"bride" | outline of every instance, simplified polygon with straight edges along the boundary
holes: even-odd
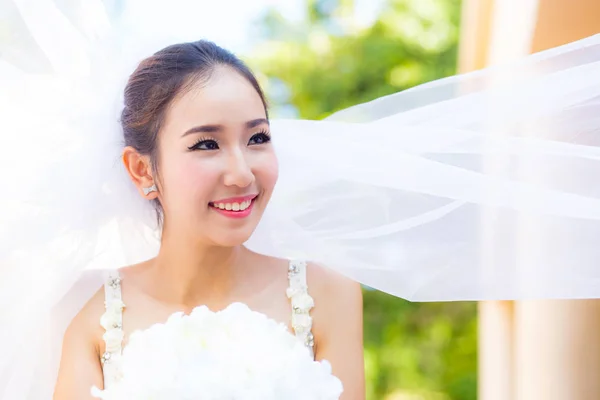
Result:
[[[90,398],[90,387],[107,387],[118,380],[119,368],[115,360],[131,333],[167,320],[170,315],[178,311],[191,312],[197,305],[205,305],[212,310],[222,310],[232,303],[241,302],[277,321],[285,322],[317,360],[325,359],[331,362],[334,374],[344,383],[344,399],[364,399],[364,382],[362,344],[362,306],[360,286],[355,282],[315,265],[266,256],[249,250],[244,246],[259,222],[273,191],[278,175],[277,159],[272,145],[266,100],[252,72],[233,54],[207,41],[171,45],[144,60],[130,78],[125,90],[125,104],[121,117],[125,145],[122,160],[133,184],[145,200],[153,203],[162,226],[160,250],[155,258],[119,270],[108,278],[104,289],[98,291],[72,321],[65,335],[54,400]],[[123,331],[123,342],[112,352],[107,350],[105,328],[99,323],[105,308],[107,292],[117,291],[124,304],[119,326]],[[286,293],[291,288],[309,294],[315,302],[294,311]],[[298,315],[311,313],[307,325],[296,322]]]
[[[361,294],[358,282],[412,301],[444,301],[536,298],[599,298],[600,218],[598,126],[600,39],[599,35],[528,57],[510,65],[437,81],[342,111],[323,121],[286,121],[269,119],[264,95],[251,72],[233,55],[185,30],[194,24],[145,24],[146,1],[130,9],[121,23],[109,19],[100,0],[85,0],[76,11],[51,0],[13,0],[3,11],[23,34],[0,53],[0,111],[4,129],[0,139],[0,168],[3,180],[0,228],[0,337],[5,350],[0,361],[0,397],[14,400],[84,398],[237,399],[359,399],[364,397]],[[198,2],[187,2],[180,7],[158,7],[159,21],[182,21]]]

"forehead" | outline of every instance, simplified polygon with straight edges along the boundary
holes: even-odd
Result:
[[[242,125],[251,120],[259,118],[266,118],[265,110],[260,96],[249,81],[237,71],[227,67],[217,67],[208,80],[202,80],[197,84],[193,84],[192,88],[176,98],[167,111],[164,126],[165,131],[177,131],[181,133],[193,126],[205,124]]]

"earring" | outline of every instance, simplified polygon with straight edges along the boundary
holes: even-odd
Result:
[[[154,183],[152,186],[147,188],[143,188],[144,195],[148,195],[149,193],[157,191],[156,185]]]

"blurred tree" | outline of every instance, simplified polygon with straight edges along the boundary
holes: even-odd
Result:
[[[274,116],[320,119],[338,110],[411,87],[424,82],[451,75],[456,72],[460,0],[383,0],[374,18],[363,18],[359,0],[306,0],[303,19],[288,21],[275,9],[270,9],[256,25],[260,38],[247,61],[256,69],[269,96]],[[472,400],[476,398],[477,340],[476,305],[472,303],[411,303],[368,288],[365,292],[365,351],[368,399]]]
[[[365,353],[368,391],[369,399],[385,399],[387,395],[398,393],[421,394],[414,399],[464,400],[476,399],[477,337],[476,303],[411,303],[377,291],[365,290],[364,298]]]
[[[355,0],[306,0],[305,18],[295,22],[288,21],[275,9],[270,9],[256,28],[263,38],[253,50],[251,62],[263,75],[263,81],[269,93],[271,86],[279,87],[283,83],[289,90],[283,93],[277,88],[273,94],[274,112],[282,105],[293,105],[302,118],[318,119],[340,109],[405,89],[418,84],[455,73],[460,5],[460,0],[390,0],[382,2],[379,14],[371,24],[362,23]]]

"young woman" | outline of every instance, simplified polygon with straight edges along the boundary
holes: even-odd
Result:
[[[157,351],[157,346],[126,354],[140,341],[167,326],[173,315],[193,315],[198,306],[207,306],[212,315],[231,315],[266,326],[264,337],[277,336],[298,354],[305,380],[285,374],[294,364],[258,383],[266,390],[285,382],[299,391],[281,396],[290,399],[305,389],[315,389],[308,398],[364,398],[361,293],[357,282],[415,301],[599,297],[600,220],[598,126],[600,35],[526,58],[512,65],[434,82],[334,114],[325,121],[280,121],[269,119],[265,98],[252,73],[234,55],[208,42],[179,38],[178,32],[191,30],[181,19],[194,0],[178,9],[169,4],[154,14],[161,23],[144,25],[148,2],[137,2],[121,23],[112,26],[100,0],[85,0],[76,11],[49,0],[31,2],[15,0],[6,7],[15,28],[24,29],[15,41],[0,42],[0,110],[3,129],[0,138],[0,168],[2,183],[0,234],[0,399],[87,399],[93,395],[113,399],[106,391],[128,382],[140,382],[174,354],[165,353],[145,366],[143,355]],[[203,383],[218,389],[254,373],[252,366],[273,365],[275,345],[251,335],[245,347],[237,349],[233,360],[246,362],[242,374],[230,378],[226,370],[209,383],[187,370],[171,378],[183,386]],[[145,49],[143,58],[130,54]],[[164,381],[150,382],[160,390]]]
[[[199,41],[170,46],[143,61],[132,75],[125,89],[125,105],[121,118],[126,146],[123,151],[123,162],[133,184],[147,201],[154,202],[162,223],[161,245],[157,256],[147,261],[120,269],[109,277],[104,288],[98,291],[75,318],[66,332],[60,370],[54,398],[60,400],[91,398],[90,388],[111,386],[120,372],[116,354],[121,352],[131,333],[166,321],[171,314],[181,311],[188,313],[197,306],[204,305],[215,311],[224,309],[232,303],[241,302],[275,320],[288,324],[291,335],[303,328],[292,324],[292,314],[299,312],[310,314],[312,321],[300,338],[310,349],[316,360],[327,359],[344,385],[343,399],[364,399],[364,380],[362,342],[362,305],[360,284],[304,261],[279,259],[252,252],[244,246],[258,224],[272,194],[278,175],[277,158],[272,145],[267,105],[262,91],[251,71],[231,53],[210,42]],[[116,351],[108,351],[100,319],[105,312],[106,293],[116,289],[125,304],[122,315],[123,342]],[[293,310],[285,291],[293,286],[296,275],[307,285],[301,289],[314,298],[314,309]]]

